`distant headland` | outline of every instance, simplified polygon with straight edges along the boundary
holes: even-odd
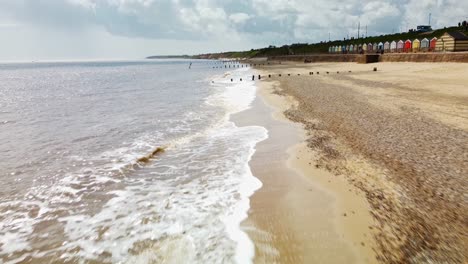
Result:
[[[152,56],[146,57],[146,59],[189,59],[193,58],[193,56],[185,55],[154,55]]]

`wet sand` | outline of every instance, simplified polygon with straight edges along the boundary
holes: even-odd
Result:
[[[260,144],[251,164],[254,174],[265,184],[251,199],[252,208],[245,226],[257,246],[256,263],[270,262],[271,252],[280,253],[273,260],[283,263],[348,263],[352,262],[413,263],[466,263],[468,205],[466,197],[468,190],[468,85],[468,65],[460,63],[389,63],[367,64],[341,63],[317,63],[313,64],[291,64],[258,68],[264,76],[272,73],[273,77],[260,82],[262,97],[267,104],[275,106],[277,119],[260,118],[255,122],[275,124],[269,140]],[[304,132],[283,120],[278,112],[305,128]],[[253,119],[257,116],[267,116],[254,109],[241,120]],[[327,238],[311,239],[320,230],[326,230]],[[279,95],[296,104],[291,107],[275,97]],[[356,246],[363,237],[367,239],[361,248]],[[331,246],[316,249],[327,240]],[[354,223],[350,215],[360,219]],[[272,245],[275,250],[270,250],[266,245]],[[352,200],[356,203],[343,203]]]
[[[342,178],[336,177],[325,170],[314,167],[314,154],[305,143],[306,136],[305,131],[300,125],[287,120],[283,114],[284,110],[290,108],[295,102],[287,98],[271,93],[278,82],[258,82],[259,94],[251,109],[232,117],[237,125],[261,125],[269,130],[269,138],[257,145],[256,151],[250,163],[254,175],[262,181],[263,187],[252,196],[249,217],[243,224],[243,228],[254,242],[256,247],[255,263],[375,263],[375,255],[372,248],[375,243],[370,228],[374,223],[369,211],[370,207],[365,198],[364,193],[354,187]]]

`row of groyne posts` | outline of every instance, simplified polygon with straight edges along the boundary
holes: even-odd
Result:
[[[236,68],[245,68],[259,66],[263,66],[277,64],[281,64],[281,62],[277,62],[273,63],[274,62],[253,63],[243,63],[239,61],[229,60],[227,61],[221,61],[216,63],[216,65],[211,68],[215,69],[219,69]]]
[[[217,66],[213,66],[213,69],[230,68],[241,68],[246,67],[244,68],[255,66],[262,66],[276,64],[281,64],[281,62],[277,62],[273,63],[274,62],[247,64],[242,64],[241,62],[237,61],[223,61],[221,62],[216,62]],[[275,74],[270,74],[262,76],[263,75],[253,75],[246,78],[239,78],[240,83],[241,81],[247,80],[251,78],[252,81],[258,80],[262,80],[262,78],[272,78],[276,76],[281,78],[284,74],[279,73]],[[315,72],[312,71],[308,72],[309,77],[310,76],[314,75],[320,75],[320,74],[319,70]],[[323,73],[328,75],[331,74],[330,70]],[[231,82],[238,81],[233,78],[229,78]],[[373,71],[377,71],[377,67],[373,67]],[[293,74],[289,73],[284,75],[286,76],[290,76]],[[340,71],[336,71],[336,74],[340,74]],[[301,76],[301,74],[297,72],[297,76]],[[346,72],[348,73],[353,72],[350,70]]]
[[[278,77],[282,77],[284,75],[280,74],[274,75],[270,74],[266,75],[263,76],[259,74],[257,77],[257,80],[262,80],[262,78],[272,78],[276,76]],[[314,73],[317,75],[321,74],[320,73],[319,71],[315,72],[309,72],[308,75],[314,75]],[[256,80],[256,75],[252,75],[251,78],[252,82]],[[246,80],[250,78],[248,77],[249,78],[240,78],[239,80],[241,83],[244,79]],[[326,70],[325,74],[331,74],[331,72],[327,71]],[[236,81],[232,78],[229,80],[232,82]],[[291,76],[293,74],[288,73],[287,76]],[[301,74],[297,72],[297,76],[301,76]],[[340,74],[340,71],[337,71],[336,74]],[[374,71],[377,71],[377,68],[374,68]],[[348,71],[348,73],[351,73],[353,71]]]

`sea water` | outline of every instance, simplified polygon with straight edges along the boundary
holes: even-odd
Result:
[[[43,263],[250,263],[254,254],[253,244],[240,227],[240,223],[247,215],[249,196],[262,185],[251,173],[248,163],[255,150],[255,145],[268,137],[265,128],[257,126],[241,127],[230,121],[231,115],[248,109],[255,96],[255,84],[245,78],[252,75],[247,68],[228,68],[219,62],[207,61],[194,61],[190,69],[188,60],[154,60],[126,62],[72,62],[0,64],[0,263],[16,263],[25,261]]]

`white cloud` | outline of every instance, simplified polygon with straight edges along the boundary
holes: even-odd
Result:
[[[432,13],[433,27],[451,26],[466,18],[468,11],[468,1],[448,0],[363,0],[348,0],[344,2],[339,0],[154,0],[0,0],[0,30],[4,31],[17,25],[26,30],[37,33],[29,36],[39,36],[43,33],[65,37],[68,33],[71,39],[80,34],[87,43],[95,43],[97,32],[122,42],[129,43],[133,40],[139,43],[147,41],[147,47],[156,43],[196,43],[212,43],[217,49],[232,50],[266,46],[270,44],[281,45],[290,42],[315,42],[328,39],[328,33],[334,39],[357,35],[357,25],[360,21],[362,34],[366,25],[369,35],[390,33],[399,29],[414,28],[418,25],[427,23],[429,13]],[[14,54],[13,38],[9,38],[6,34],[0,34],[0,43],[9,43]],[[195,45],[183,50],[183,53],[194,53],[200,49]],[[160,50],[177,51],[173,48],[185,45],[172,45]],[[71,44],[69,51],[72,56],[79,49]],[[34,43],[43,39],[29,39]],[[208,45],[204,51],[211,51]],[[93,39],[88,33],[93,31]]]

